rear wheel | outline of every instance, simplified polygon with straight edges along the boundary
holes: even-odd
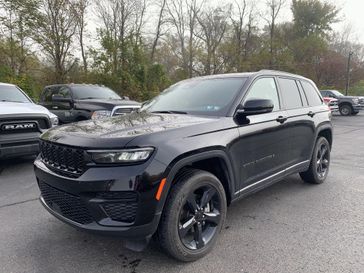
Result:
[[[320,184],[324,182],[327,176],[329,171],[330,159],[330,145],[326,138],[322,137],[319,137],[316,143],[315,147],[310,164],[309,169],[305,172],[300,173],[301,178],[308,183],[316,184]]]
[[[157,237],[161,246],[168,254],[177,259],[183,261],[194,261],[204,256],[211,251],[217,239],[223,225],[226,215],[227,202],[224,189],[220,181],[212,174],[204,171],[196,170],[188,170],[178,177],[167,200],[158,231]]]
[[[353,110],[351,106],[347,104],[345,104],[341,106],[340,105],[339,110],[341,115],[346,116],[350,116],[352,114]]]

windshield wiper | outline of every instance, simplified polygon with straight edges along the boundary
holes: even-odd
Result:
[[[188,114],[187,112],[181,111],[169,110],[165,110],[163,111],[153,111],[150,113],[156,113],[171,114]]]

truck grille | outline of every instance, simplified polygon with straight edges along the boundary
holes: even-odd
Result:
[[[47,118],[35,117],[15,117],[11,118],[3,118],[5,119],[0,118],[0,133],[3,134],[26,133],[31,132],[40,132],[51,127],[51,125],[48,119]]]
[[[38,184],[43,198],[46,204],[53,210],[60,214],[66,218],[71,220],[80,224],[88,224],[93,222],[93,219],[87,208],[82,201],[80,197],[73,195],[67,193],[50,186],[45,183],[40,181]]]
[[[53,171],[58,174],[72,178],[76,178],[83,174],[86,169],[85,151],[81,149],[72,148],[67,146],[63,146],[43,141],[40,141],[40,153],[42,161]]]
[[[113,116],[118,116],[122,115],[129,114],[137,110],[138,109],[140,108],[138,107],[116,107],[113,113]]]

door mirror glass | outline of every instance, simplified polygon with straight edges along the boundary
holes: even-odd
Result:
[[[249,99],[242,105],[240,105],[237,111],[237,114],[241,116],[246,116],[263,114],[272,112],[274,108],[274,104],[272,100],[268,99]]]

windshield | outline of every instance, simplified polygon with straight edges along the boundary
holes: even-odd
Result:
[[[106,87],[99,86],[95,86],[89,85],[91,86],[84,85],[86,86],[73,86],[72,89],[74,99],[81,99],[79,100],[86,99],[114,99],[118,100],[122,98],[114,92],[110,89]]]
[[[149,102],[145,104],[141,110],[144,110],[150,112],[183,113],[200,114],[204,115],[223,116],[227,114],[230,105],[234,100],[239,91],[246,80],[246,78],[221,78],[217,79],[195,79],[181,82],[174,85],[167,89]]]
[[[13,102],[24,103],[28,103],[32,102],[28,99],[28,97],[23,94],[23,93],[18,87],[10,85],[0,85],[0,101],[3,102]]]
[[[330,91],[336,96],[339,97],[343,97],[344,95],[338,91],[334,90]]]

